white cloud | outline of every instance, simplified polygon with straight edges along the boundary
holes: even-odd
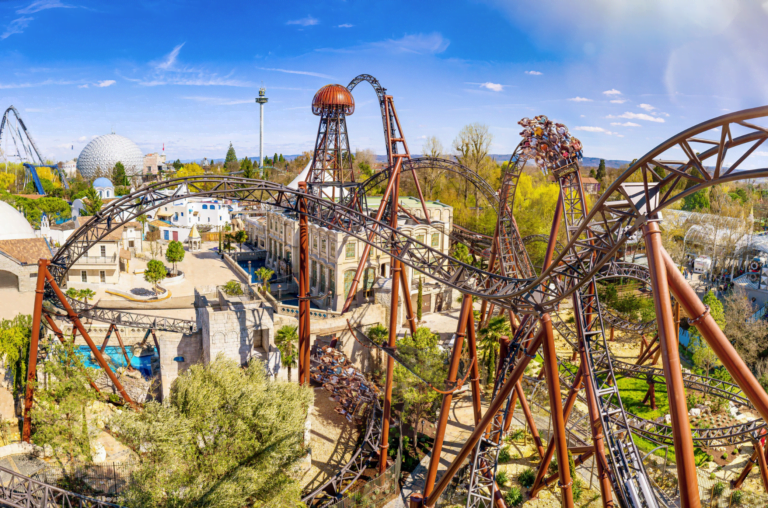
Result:
[[[446,50],[450,43],[449,39],[446,39],[439,33],[434,32],[430,34],[419,34],[407,35],[399,39],[391,39],[378,43],[372,44],[375,46],[382,46],[402,52],[418,54],[439,54]]]
[[[346,23],[338,25],[338,28],[350,28],[354,26],[353,24]]]
[[[583,115],[580,115],[581,118],[585,118],[585,115],[581,114]]]
[[[89,88],[89,85],[87,84],[81,84],[83,85],[78,85],[78,88]]]
[[[15,34],[21,34],[33,19],[32,17],[21,17],[12,21],[6,28],[2,35],[0,35],[0,39],[5,39]]]
[[[532,70],[528,70],[530,71],[525,71],[525,74],[539,76],[543,74],[543,73],[538,71]]]
[[[486,88],[493,91],[497,92],[501,92],[503,89],[503,85],[495,83],[490,82],[486,82],[486,83],[479,84],[481,88]]]
[[[614,133],[605,129],[600,127],[590,126],[578,126],[573,129],[579,131],[593,132],[604,133],[609,135],[613,135]]]
[[[319,21],[311,16],[307,16],[307,17],[295,20],[291,20],[286,23],[288,25],[312,26],[317,25]]]
[[[115,84],[117,82],[114,80],[103,80],[98,82],[93,86],[100,87],[108,87]]]
[[[619,116],[609,115],[605,118],[623,118],[630,119],[643,120],[660,123],[664,123],[665,122],[663,118],[655,117],[647,114],[641,113],[635,113],[627,112]]]
[[[614,99],[609,101],[612,103],[619,104],[624,104],[622,103],[628,102],[624,99]]]
[[[571,98],[567,99],[570,101],[577,102],[592,102],[592,99],[591,99],[580,97],[576,96],[578,97]]]
[[[636,123],[630,122],[626,122],[622,123],[618,122],[613,122],[610,124],[616,126],[635,127],[640,127],[641,125]]]
[[[651,105],[647,104],[640,104],[639,107],[644,110],[649,112],[655,109],[657,109]]]
[[[615,89],[611,89],[603,92],[604,95],[613,96],[617,95],[621,95],[623,94],[619,91]]]
[[[214,105],[230,105],[249,104],[254,103],[254,98],[244,99],[234,99],[214,97],[194,96],[182,97],[187,100],[193,100],[191,101],[206,103]]]
[[[82,136],[77,139],[78,142],[85,142],[88,138],[86,136]]]
[[[74,8],[74,6],[64,4],[59,0],[36,0],[26,7],[17,10],[16,13],[19,14],[32,14],[44,10],[54,8]]]
[[[760,156],[768,156],[768,151],[755,151],[754,154]]]
[[[185,44],[186,43],[181,43],[174,48],[163,60],[155,64],[155,68],[162,70],[171,70],[175,64],[180,51]]]
[[[327,79],[337,79],[333,77],[325,74],[324,74],[307,71],[291,70],[287,69],[273,68],[259,68],[257,69],[268,71],[272,71],[285,73],[292,74],[305,75]]]

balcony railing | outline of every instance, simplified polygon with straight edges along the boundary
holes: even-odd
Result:
[[[105,256],[83,256],[78,259],[75,264],[114,264],[117,260],[117,254],[113,254],[111,257]]]

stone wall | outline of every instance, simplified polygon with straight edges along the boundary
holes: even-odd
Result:
[[[265,305],[259,301],[234,303],[218,310],[208,307],[199,309],[199,316],[202,338],[203,362],[208,363],[213,360],[220,354],[233,359],[245,366],[256,353],[256,348],[262,348],[268,351],[268,345],[274,344],[273,335],[273,325],[272,308]]]
[[[187,335],[175,334],[172,336],[158,337],[158,341],[160,345],[160,367],[162,395],[164,400],[169,394],[172,384],[179,375],[193,365],[202,361],[202,331],[195,332],[197,333]]]
[[[37,264],[29,265],[23,265],[11,259],[5,255],[0,254],[0,271],[6,271],[12,273],[18,277],[18,291],[23,292],[30,292],[35,290],[38,268]]]

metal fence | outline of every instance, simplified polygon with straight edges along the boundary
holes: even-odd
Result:
[[[113,497],[118,495],[130,485],[132,473],[137,463],[129,462],[127,463],[78,465],[72,466],[56,466],[50,465],[32,475],[32,479],[66,490],[87,496],[100,497]]]

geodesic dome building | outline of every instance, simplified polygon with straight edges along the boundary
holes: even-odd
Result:
[[[82,150],[77,160],[77,169],[86,180],[99,176],[110,175],[116,163],[120,162],[124,165],[127,176],[141,176],[144,156],[141,150],[131,139],[112,133],[95,138]]]

